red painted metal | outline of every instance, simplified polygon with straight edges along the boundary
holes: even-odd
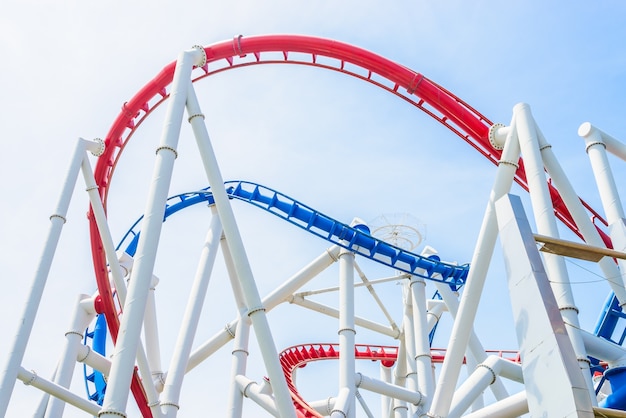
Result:
[[[453,132],[493,163],[497,165],[501,152],[490,145],[487,133],[492,122],[453,94],[417,72],[369,51],[337,41],[315,37],[294,35],[266,35],[268,36],[239,37],[205,47],[207,62],[203,67],[194,69],[192,76],[194,82],[223,71],[259,64],[294,64],[312,66],[340,72],[369,82],[394,94],[423,111]],[[124,148],[136,130],[150,113],[168,98],[168,88],[172,80],[175,66],[175,62],[165,67],[133,97],[123,105],[121,111],[113,123],[105,139],[105,151],[99,158],[94,171],[95,178],[106,211],[109,187],[115,168]],[[109,284],[105,256],[93,216],[90,211],[91,243],[96,280],[102,299],[102,305],[112,337],[116,339],[119,326],[115,305]],[[554,204],[556,216],[577,235],[581,235],[555,188],[550,184],[550,191]],[[515,179],[524,189],[528,189],[521,159]],[[144,397],[133,391],[144,416],[151,416]],[[605,223],[600,215],[583,202],[593,218]],[[139,378],[134,376],[133,385],[140,386]],[[607,240],[606,234],[598,227],[603,239]],[[351,65],[363,71],[350,70]],[[277,51],[283,59],[275,59]],[[324,63],[320,62],[319,57],[325,57]],[[301,59],[302,54],[309,60]],[[376,80],[386,80],[389,84]]]
[[[304,344],[288,347],[279,354],[280,361],[294,405],[300,417],[323,417],[311,408],[298,392],[294,380],[293,372],[298,368],[305,367],[308,363],[316,361],[339,359],[339,344],[333,343],[317,343],[313,344]],[[362,360],[380,361],[389,368],[397,359],[398,348],[393,346],[368,345],[359,344],[355,346],[355,359]],[[515,350],[487,350],[487,354],[496,355],[516,363],[521,363],[519,352]],[[444,361],[446,349],[431,349],[432,362],[440,364]]]

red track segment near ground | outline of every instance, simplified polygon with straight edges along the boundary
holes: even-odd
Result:
[[[192,75],[193,81],[230,69],[261,64],[295,64],[313,66],[340,72],[367,81],[400,97],[420,109],[451,130],[496,165],[502,153],[489,144],[488,131],[492,123],[481,114],[450,92],[415,71],[366,50],[333,40],[307,36],[289,35],[266,35],[268,36],[239,37],[205,47],[208,62],[201,68],[196,68]],[[104,153],[99,157],[94,173],[103,203],[106,209],[108,190],[115,167],[125,146],[145,118],[169,96],[168,88],[173,78],[175,63],[170,63],[125,104],[110,129],[105,140],[106,147]],[[93,215],[90,210],[89,218],[94,269],[101,298],[101,310],[105,315],[113,340],[117,338],[119,324],[112,293],[109,284],[106,260]],[[550,190],[557,217],[576,234],[581,235],[556,190],[550,185]],[[133,393],[144,416],[152,416],[146,404],[139,379],[135,374],[132,386]],[[524,189],[528,189],[521,159],[515,179]],[[598,214],[585,204],[593,217],[602,221]]]

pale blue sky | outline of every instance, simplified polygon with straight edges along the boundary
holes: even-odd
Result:
[[[526,102],[581,197],[600,209],[583,143],[575,131],[585,120],[626,141],[623,118],[626,101],[625,6],[620,2],[568,2],[566,7],[549,2],[443,1],[400,1],[384,6],[375,1],[263,2],[244,1],[126,2],[44,2],[7,0],[0,7],[0,122],[1,130],[0,180],[0,234],[5,241],[0,260],[4,275],[0,304],[5,317],[0,323],[0,332],[11,339],[27,292],[76,138],[104,137],[121,106],[182,50],[196,44],[206,45],[242,34],[296,33],[331,38],[370,50],[420,72],[457,95],[493,121],[508,124],[514,104]],[[428,226],[426,243],[438,249],[444,261],[469,262],[495,171],[494,167],[447,130],[401,100],[358,80],[316,69],[287,66],[264,66],[228,72],[204,81],[197,87],[224,178],[256,181],[283,192],[348,224],[355,215],[369,221],[384,213],[410,213]],[[85,216],[87,204],[80,179],[37,325],[23,365],[48,377],[60,352],[76,293],[94,291]],[[327,248],[325,243],[240,204],[236,209],[261,294],[265,294]],[[109,201],[112,230],[117,240],[141,213],[163,116],[162,108],[149,119],[128,147],[114,177]],[[178,254],[180,243],[194,243],[205,236],[203,211],[195,210],[168,224],[156,274],[162,278],[163,294],[171,295],[173,306],[160,312],[166,329],[175,329],[176,319],[187,293],[169,291],[192,279],[197,254]],[[488,328],[479,333],[488,348],[515,348],[514,334],[507,321],[510,314],[501,264],[488,279],[489,291],[480,318],[502,318],[496,335]],[[206,186],[188,129],[181,143],[172,194]],[[593,326],[609,287],[604,283],[577,286],[582,325]],[[201,339],[208,337],[234,316],[232,308],[219,314],[218,303],[228,291],[218,269]],[[277,347],[336,338],[335,325],[315,327],[308,323],[277,338]],[[40,398],[18,382],[12,412]],[[572,280],[589,281],[599,277],[570,264]],[[398,285],[382,291],[399,298]],[[171,346],[161,349],[167,365]],[[5,343],[0,348],[0,362],[6,357]],[[337,274],[331,271],[325,283],[332,283]],[[219,411],[225,403],[218,399],[213,406]],[[193,379],[208,379],[206,370]],[[163,339],[174,338],[164,330]]]

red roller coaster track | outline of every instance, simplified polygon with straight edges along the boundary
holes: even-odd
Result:
[[[194,69],[192,76],[194,82],[226,70],[261,64],[295,64],[318,67],[343,73],[373,84],[405,100],[426,113],[460,137],[494,164],[498,163],[501,152],[493,148],[488,139],[488,132],[492,122],[453,94],[425,77],[421,74],[369,51],[337,41],[307,36],[285,35],[267,35],[269,36],[239,37],[205,47],[207,62],[203,67]],[[167,99],[175,68],[175,62],[168,65],[125,104],[110,129],[105,139],[106,151],[99,157],[94,174],[105,209],[111,179],[122,152],[135,131],[154,109]],[[105,314],[112,338],[116,340],[119,328],[119,323],[112,292],[109,283],[105,254],[92,211],[89,215],[92,253],[96,279],[101,299],[99,309]],[[581,235],[557,190],[549,184],[556,216],[577,235]],[[131,389],[144,417],[152,417],[138,375],[134,375]],[[524,189],[528,188],[521,158],[515,179]],[[605,223],[600,215],[583,202],[592,217]],[[606,234],[600,231],[606,242]]]

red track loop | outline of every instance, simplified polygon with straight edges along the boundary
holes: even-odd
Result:
[[[298,367],[304,367],[307,363],[322,360],[339,359],[339,345],[332,343],[305,344],[290,347],[279,353],[280,361],[292,398],[294,405],[299,417],[323,417],[312,409],[299,394],[294,382],[293,373]],[[361,360],[381,361],[386,366],[391,366],[397,359],[398,348],[392,346],[366,345],[356,344],[355,349],[355,358]],[[495,355],[520,364],[519,351],[503,350],[490,350],[486,353]],[[446,349],[431,349],[432,363],[442,363],[446,354]]]
[[[418,73],[378,55],[360,48],[336,41],[308,36],[282,35],[239,37],[205,47],[207,62],[203,67],[194,69],[192,76],[194,82],[211,75],[228,70],[252,65],[282,63],[313,66],[340,72],[367,81],[400,97],[428,114],[460,137],[496,165],[502,152],[493,148],[488,141],[488,131],[492,123],[481,114],[450,92]],[[168,65],[133,97],[125,103],[106,136],[104,153],[100,156],[94,172],[103,203],[106,209],[109,186],[114,170],[123,150],[135,131],[149,114],[168,97],[175,66],[175,62]],[[102,299],[103,310],[110,328],[112,339],[116,339],[119,326],[108,278],[105,256],[94,219],[90,216],[91,243],[96,279]],[[581,235],[555,188],[549,185],[557,217],[576,234]],[[135,375],[133,392],[144,416],[151,416],[140,388],[140,382]],[[521,159],[515,179],[524,189],[528,189]],[[593,217],[602,221],[598,214],[585,204]],[[326,58],[320,63],[319,57]],[[605,239],[607,235],[600,231]]]

